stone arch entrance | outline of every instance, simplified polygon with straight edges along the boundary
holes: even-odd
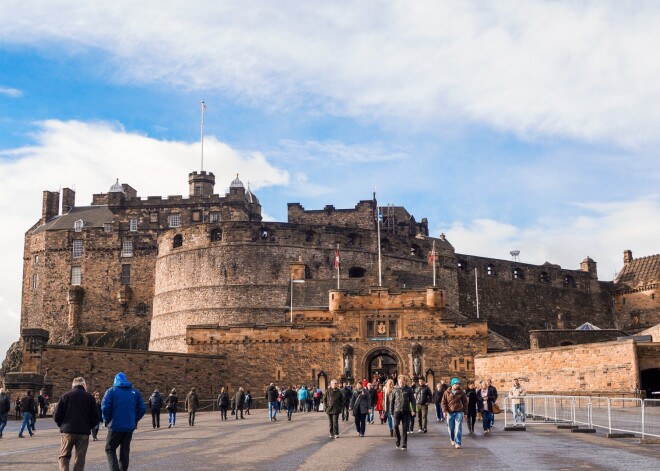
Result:
[[[640,372],[641,382],[640,388],[644,391],[646,391],[646,399],[660,399],[660,368],[651,368],[649,369],[643,370]]]
[[[362,370],[363,374],[362,378],[365,378],[371,380],[375,373],[390,375],[395,373],[398,374],[403,373],[403,362],[398,354],[395,350],[385,347],[378,347],[368,352],[364,358]],[[359,380],[361,378],[355,378]]]

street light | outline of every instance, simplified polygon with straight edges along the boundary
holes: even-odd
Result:
[[[291,278],[291,290],[290,311],[290,322],[293,323],[293,289],[294,283],[298,284],[305,283],[305,280],[301,279],[293,280],[295,279]]]

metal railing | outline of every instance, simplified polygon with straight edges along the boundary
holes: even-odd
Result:
[[[524,425],[557,424],[563,424],[576,426],[581,425],[593,429],[599,428],[605,430],[610,434],[615,433],[629,433],[646,437],[660,437],[660,399],[618,398],[579,396],[528,395],[518,398],[505,397],[502,410],[505,428],[513,422],[522,423],[521,411],[516,421],[513,416],[514,410],[513,405],[520,400],[524,405]]]

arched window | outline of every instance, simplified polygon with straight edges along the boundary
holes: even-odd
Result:
[[[493,264],[489,264],[486,268],[486,272],[487,276],[494,276],[495,274],[495,268]]]
[[[468,265],[466,261],[464,260],[459,260],[457,264],[457,268],[459,272],[467,272],[468,269]]]
[[[420,246],[416,244],[412,244],[410,248],[410,255],[416,257],[423,258],[424,256],[422,250]]]
[[[570,275],[566,275],[564,278],[564,279],[563,283],[565,287],[575,287],[575,282],[572,276]]]
[[[366,269],[365,269],[361,267],[353,267],[349,268],[349,278],[363,278],[366,274]]]
[[[222,241],[222,229],[218,228],[215,228],[211,230],[210,234],[210,238],[212,242]]]
[[[74,224],[74,231],[77,232],[81,232],[84,225],[84,221],[81,219],[77,220],[76,220]]]
[[[310,230],[306,232],[305,240],[308,244],[309,243],[313,242],[314,238],[314,231]]]
[[[513,279],[520,279],[520,280],[524,279],[524,275],[523,270],[519,268],[515,268],[513,271]]]
[[[183,244],[183,236],[180,234],[179,234],[175,236],[174,235],[172,247],[175,248],[181,247]]]
[[[548,273],[546,272],[542,272],[540,275],[540,281],[544,283],[550,283],[550,277]]]

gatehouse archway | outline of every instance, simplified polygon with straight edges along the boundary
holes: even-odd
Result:
[[[660,368],[651,368],[640,371],[641,389],[646,392],[646,398],[651,399],[660,399]]]
[[[396,351],[386,347],[378,347],[368,352],[365,356],[362,369],[363,373],[363,378],[370,381],[374,376],[377,373],[381,375],[390,376],[394,374],[399,374],[403,372],[403,363]]]

